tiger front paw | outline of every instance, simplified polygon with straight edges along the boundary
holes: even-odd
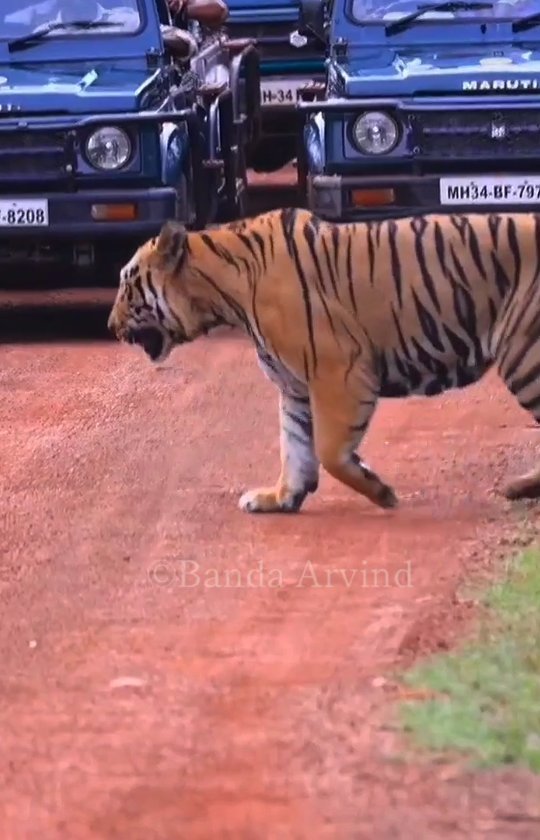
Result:
[[[308,492],[301,491],[296,493],[290,492],[280,494],[275,488],[258,488],[246,492],[242,495],[239,501],[239,508],[245,512],[254,513],[294,513],[298,512]]]

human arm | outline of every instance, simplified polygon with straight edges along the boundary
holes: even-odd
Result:
[[[187,20],[194,20],[204,26],[215,29],[221,27],[227,19],[229,10],[224,0],[166,0],[173,19],[178,15],[183,14]]]

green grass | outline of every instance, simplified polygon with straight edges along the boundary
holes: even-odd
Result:
[[[524,766],[540,774],[540,550],[528,550],[510,565],[506,579],[490,589],[484,599],[488,608],[475,639],[454,653],[438,655],[409,671],[403,681],[414,698],[402,701],[399,711],[402,725],[417,745],[439,753],[456,753],[466,758],[476,767],[492,767],[511,764]]]

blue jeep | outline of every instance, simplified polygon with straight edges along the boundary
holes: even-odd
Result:
[[[252,119],[256,119],[260,94],[257,51],[252,44],[231,44],[224,36],[215,38],[191,59],[179,58],[173,51],[185,49],[188,36],[171,26],[170,15],[164,0],[100,0],[100,17],[96,18],[96,0],[77,0],[77,20],[62,18],[62,8],[74,10],[73,0],[40,2],[3,0],[0,15],[0,262],[87,267],[94,276],[100,269],[121,263],[138,243],[157,233],[165,220],[176,217],[191,228],[242,215],[246,181],[246,153]]]
[[[300,156],[298,166],[301,199],[312,210],[329,220],[397,216],[423,212],[518,211],[537,210],[540,202],[540,0],[519,0],[514,4],[498,2],[457,2],[423,3],[407,0],[335,0],[329,27],[320,10],[312,10],[310,24],[315,31],[327,32],[331,45],[327,73],[327,100],[323,103],[300,103]]]
[[[301,90],[306,89],[313,97],[324,93],[324,64],[326,53],[326,41],[311,31],[304,31],[299,0],[265,0],[261,3],[256,0],[228,0],[229,14],[226,25],[227,31],[231,38],[254,38],[261,58],[261,119],[259,140],[248,160],[255,170],[270,172],[280,168],[296,155],[296,104]]]

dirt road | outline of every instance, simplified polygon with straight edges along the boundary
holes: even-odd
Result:
[[[402,506],[393,513],[379,511],[326,477],[299,517],[253,517],[237,510],[237,497],[247,486],[275,479],[278,467],[277,405],[273,388],[261,375],[246,340],[222,334],[176,352],[161,370],[153,369],[137,350],[94,338],[33,343],[11,336],[0,348],[1,631],[0,636],[0,835],[3,840],[144,840],[192,838],[390,840],[395,838],[536,837],[538,825],[515,818],[540,800],[539,784],[516,772],[469,779],[439,766],[404,761],[402,745],[391,725],[394,668],[457,638],[475,610],[458,594],[463,583],[488,568],[495,551],[518,530],[527,505],[509,505],[492,488],[538,458],[538,432],[493,377],[460,395],[382,405],[363,451],[398,491]],[[14,316],[3,313],[4,337]]]

